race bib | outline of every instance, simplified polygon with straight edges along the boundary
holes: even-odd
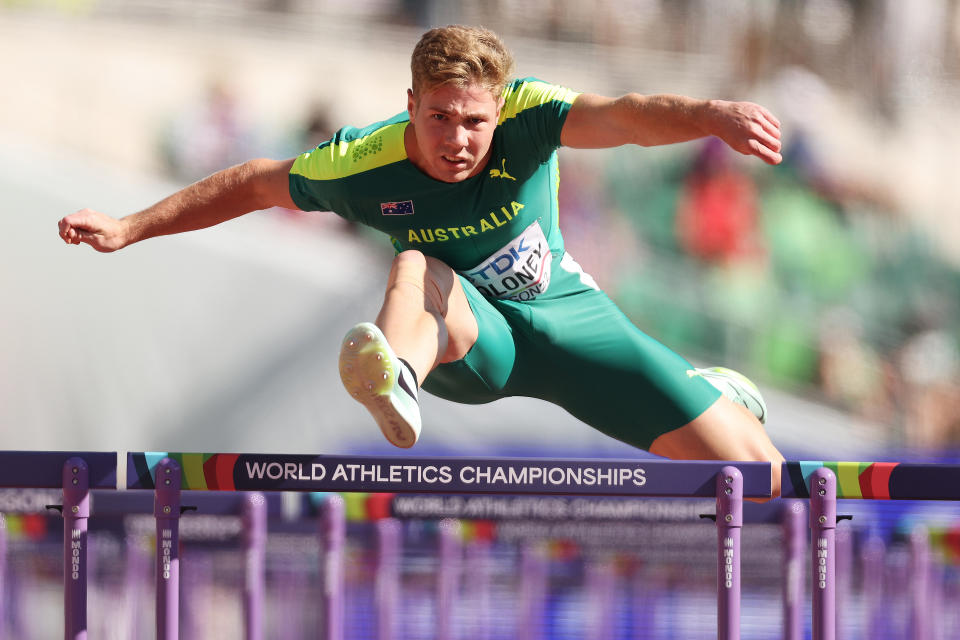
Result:
[[[461,272],[484,295],[491,298],[525,301],[533,300],[548,289],[551,273],[551,253],[545,236],[538,222],[534,221],[517,237],[474,268]]]

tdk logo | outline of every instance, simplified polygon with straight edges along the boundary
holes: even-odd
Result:
[[[528,252],[531,249],[525,245],[525,238],[521,238],[519,244],[515,247],[510,247],[508,253],[502,254],[493,259],[491,262],[478,271],[471,272],[470,276],[481,276],[486,280],[490,279],[486,272],[490,267],[498,275],[504,274],[517,262],[521,261],[520,253]]]
[[[477,288],[482,294],[488,297],[521,301],[532,300],[547,290],[549,285],[551,257],[547,241],[538,222],[535,221],[518,236],[482,263],[463,273]]]

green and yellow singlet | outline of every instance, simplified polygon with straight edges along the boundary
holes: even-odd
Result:
[[[289,177],[291,195],[301,210],[331,210],[347,219],[388,233],[397,251],[415,249],[444,262],[476,285],[488,297],[519,300],[532,299],[549,286],[551,262],[546,254],[562,255],[564,243],[558,227],[558,169],[556,153],[565,116],[578,93],[528,77],[514,81],[504,89],[505,103],[492,140],[490,160],[484,171],[462,182],[448,183],[429,177],[408,160],[404,144],[404,132],[410,120],[406,112],[361,129],[343,128],[329,141],[296,158]]]

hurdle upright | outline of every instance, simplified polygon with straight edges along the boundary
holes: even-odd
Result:
[[[64,603],[64,636],[66,640],[85,640],[87,636],[87,522],[90,514],[89,489],[117,489],[117,453],[85,452],[0,451],[0,488],[61,488],[63,492],[63,505],[49,505],[59,510],[63,517]]]
[[[614,460],[608,459],[577,459],[421,457],[147,452],[130,452],[127,463],[127,488],[157,490],[157,470],[171,468],[171,460],[181,469],[180,488],[186,491],[284,491],[354,493],[532,494],[545,495],[681,497],[716,497],[718,584],[718,639],[729,640],[740,638],[740,529],[742,525],[742,498],[769,498],[771,494],[770,464],[755,462],[672,461],[659,459]],[[325,618],[336,623],[326,630],[330,640],[344,637],[338,613],[339,599],[330,593],[324,599],[329,609]]]
[[[838,519],[846,517],[837,515],[837,499],[896,500],[923,500],[960,501],[960,465],[886,462],[851,462],[790,461],[783,463],[781,495],[785,498],[808,498],[810,502],[810,526],[812,534],[812,601],[813,607],[812,640],[834,640],[836,636],[836,610],[835,531]]]

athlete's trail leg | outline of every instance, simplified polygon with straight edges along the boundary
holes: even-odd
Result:
[[[763,426],[749,410],[734,403],[722,396],[702,414],[686,425],[662,435],[653,442],[649,450],[654,454],[674,459],[697,459],[771,462],[772,497],[778,497],[780,493],[781,467],[784,458],[772,443]]]

